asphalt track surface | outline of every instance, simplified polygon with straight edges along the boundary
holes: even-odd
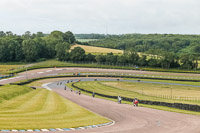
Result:
[[[107,126],[98,128],[87,129],[72,131],[67,131],[65,132],[78,133],[200,133],[200,116],[190,115],[164,111],[147,108],[141,107],[134,107],[130,105],[124,104],[117,104],[117,102],[110,101],[102,99],[97,98],[93,98],[90,96],[82,95],[78,95],[74,92],[70,92],[69,89],[65,90],[63,85],[71,78],[66,78],[65,81],[59,81],[49,84],[49,87],[54,91],[65,98],[70,100],[77,104],[94,112],[100,115],[115,121],[115,124],[111,126]],[[26,75],[25,77],[22,73],[19,78],[10,79],[6,80],[0,82],[0,84],[3,84],[20,80],[26,79]],[[45,76],[45,73],[32,74],[28,73],[29,78],[34,78],[38,77]],[[57,85],[57,82],[63,82],[62,85]]]

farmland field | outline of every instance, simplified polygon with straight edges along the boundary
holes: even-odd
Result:
[[[115,54],[123,54],[123,50],[112,49],[108,48],[104,48],[91,46],[81,45],[75,44],[77,45],[73,45],[71,49],[74,49],[76,47],[80,47],[84,49],[86,53],[97,54],[105,54],[113,52],[111,53]]]
[[[110,121],[89,111],[63,98],[56,93],[48,90],[42,89],[33,90],[27,87],[23,86],[3,86],[4,87],[0,87],[0,95],[4,98],[0,104],[0,129],[27,129],[60,128],[69,128],[74,127],[85,126],[109,122]],[[23,93],[17,93],[17,96],[13,96],[16,91],[16,87],[18,88],[19,92],[25,92]],[[9,94],[13,94],[8,99]],[[8,88],[9,92],[5,90]]]

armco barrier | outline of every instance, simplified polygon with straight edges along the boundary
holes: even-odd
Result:
[[[184,110],[193,111],[200,112],[200,106],[198,105],[185,104],[179,103],[171,103],[163,102],[155,101],[139,100],[139,103],[144,104],[152,105],[163,106],[175,108]],[[96,95],[108,98],[117,99],[117,96],[112,96],[99,93],[95,93],[95,95]],[[92,93],[94,92],[86,90],[81,88],[74,85],[76,83],[74,83],[71,85],[75,88],[85,92],[93,94]],[[125,101],[132,102],[133,100],[133,99],[125,97],[123,97],[121,98]]]

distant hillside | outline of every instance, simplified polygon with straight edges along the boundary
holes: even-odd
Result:
[[[75,39],[80,43],[89,43],[87,42],[93,41],[97,41],[99,39]],[[88,45],[89,44],[87,44],[87,45]]]
[[[101,54],[105,54],[113,52],[111,53],[116,54],[123,54],[123,50],[112,49],[108,48],[104,48],[91,46],[81,45],[76,44],[72,46],[71,49],[74,49],[75,47],[79,47],[83,48],[86,52],[87,53],[96,54],[94,55]]]
[[[102,34],[96,34],[92,33],[90,34],[75,34],[75,38],[78,39],[102,39],[106,37],[106,35]]]
[[[137,52],[143,52],[153,54],[159,53],[159,51],[164,51],[178,53],[186,52],[190,52],[190,50],[195,48],[196,46],[200,46],[200,35],[189,35],[169,34],[126,34],[124,35],[110,35],[107,37],[106,38],[88,42],[90,44],[89,45],[101,47],[111,48],[125,50],[132,48]]]

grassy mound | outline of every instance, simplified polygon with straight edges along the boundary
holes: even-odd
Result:
[[[54,92],[42,89],[36,89],[38,90],[30,91],[30,92],[0,103],[0,129],[27,129],[60,128],[68,128],[75,127],[84,126],[103,123],[109,122],[110,121],[89,111],[63,98]]]
[[[26,93],[32,91],[32,89],[28,87],[24,86],[11,85],[7,85],[5,86],[1,86],[0,89],[0,103],[6,100],[9,100],[13,98]]]

